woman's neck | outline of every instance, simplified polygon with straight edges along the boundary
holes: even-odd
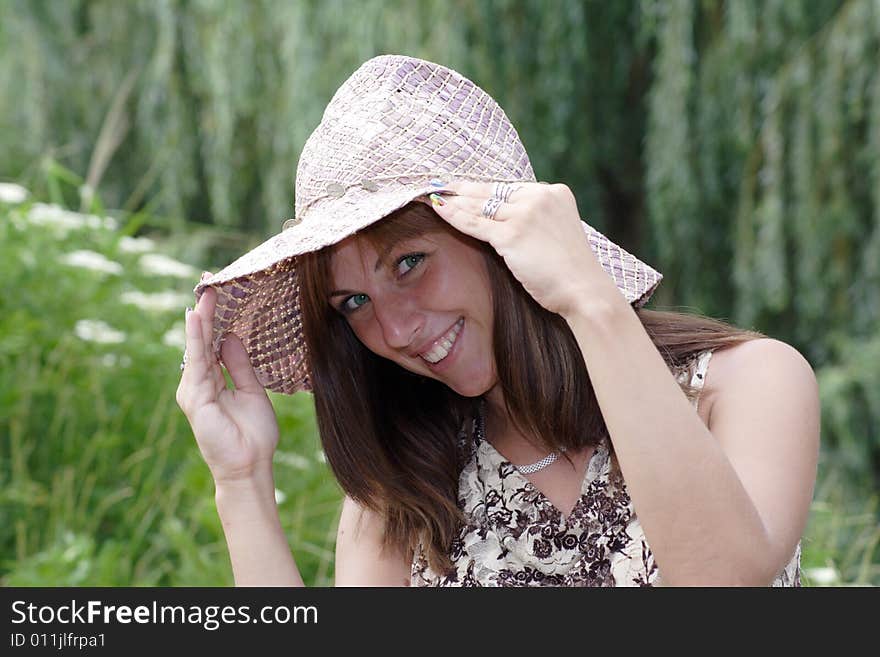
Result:
[[[500,385],[497,385],[485,395],[484,416],[484,437],[499,451],[514,458],[520,457],[516,462],[527,462],[531,457],[542,458],[548,451],[540,437],[523,434],[516,426],[507,410]]]

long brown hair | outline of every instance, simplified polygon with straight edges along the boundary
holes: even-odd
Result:
[[[385,546],[412,550],[421,542],[431,567],[439,571],[451,568],[450,549],[464,519],[457,502],[459,473],[470,453],[459,439],[463,426],[474,417],[479,400],[460,396],[440,382],[410,372],[366,349],[356,337],[344,317],[327,303],[332,286],[330,248],[299,257],[298,264],[303,331],[310,358],[310,374],[320,435],[326,459],[345,493],[361,505],[383,515],[385,522]],[[524,289],[490,245],[468,237],[482,251],[488,268],[494,311],[493,343],[496,366],[508,412],[514,424],[527,435],[542,436],[547,449],[586,447],[609,436],[583,358],[572,332],[562,317],[541,307]],[[634,310],[670,369],[683,367],[697,354],[765,336],[705,316],[643,309]],[[453,229],[423,202],[412,202],[360,233],[379,251],[401,240]],[[681,387],[691,401],[699,392],[685,383]]]

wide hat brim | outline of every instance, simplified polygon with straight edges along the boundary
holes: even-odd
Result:
[[[297,256],[331,246],[367,227],[410,202],[437,190],[427,180],[386,191],[350,190],[343,198],[332,199],[308,213],[302,221],[265,241],[220,271],[200,282],[194,289],[197,300],[209,286],[218,291],[213,326],[213,349],[218,358],[223,340],[231,332],[241,340],[261,384],[268,390],[288,394],[311,389],[309,380],[308,351],[302,333],[297,272]],[[587,223],[583,222],[585,236],[598,261],[628,302],[635,307],[642,307],[663,280],[661,274],[610,240]]]

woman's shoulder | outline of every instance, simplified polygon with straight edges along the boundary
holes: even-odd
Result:
[[[804,356],[794,347],[782,341],[771,338],[758,338],[714,350],[708,360],[702,397],[706,406],[706,417],[710,423],[712,409],[721,397],[732,395],[758,377],[762,378],[779,376],[785,379],[799,378],[806,379],[815,377],[812,368]]]

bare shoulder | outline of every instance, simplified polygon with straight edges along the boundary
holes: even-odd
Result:
[[[717,350],[713,354],[708,364],[704,394],[708,401],[707,414],[711,428],[712,413],[721,401],[742,395],[747,390],[765,390],[773,393],[776,403],[804,401],[804,396],[813,397],[817,387],[816,377],[812,367],[805,357],[794,347],[782,341],[771,338],[760,338]]]
[[[808,360],[794,347],[776,339],[757,339],[715,352],[710,360],[706,378],[714,387],[713,403],[708,428],[728,459],[762,519],[770,543],[773,572],[777,574],[791,558],[806,526],[816,476],[820,438],[820,404],[816,376]]]

